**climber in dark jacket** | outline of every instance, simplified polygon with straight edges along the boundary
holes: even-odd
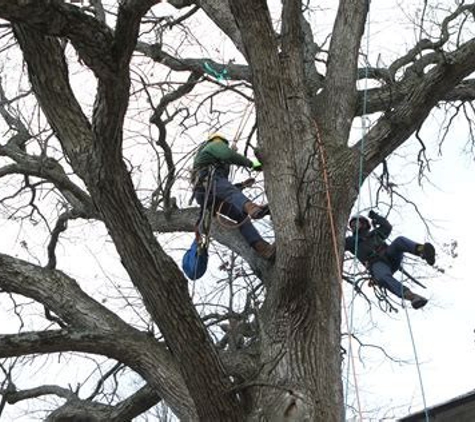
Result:
[[[400,268],[404,253],[409,253],[421,257],[430,265],[435,265],[435,249],[431,243],[419,244],[403,236],[398,237],[389,244],[385,241],[393,229],[388,220],[371,210],[368,215],[372,222],[374,229],[367,217],[359,216],[353,216],[348,223],[353,234],[345,239],[345,250],[355,254],[359,261],[363,263],[370,272],[372,277],[377,284],[387,289],[397,296],[410,301],[413,308],[418,309],[426,305],[427,299],[413,292],[394,278],[393,274]]]
[[[241,233],[249,245],[262,257],[268,259],[273,259],[275,255],[275,247],[264,240],[249,219],[259,219],[269,214],[268,206],[261,206],[254,203],[242,193],[240,186],[234,185],[228,179],[231,164],[250,168],[256,171],[262,171],[262,165],[258,160],[252,161],[232,149],[227,139],[221,135],[213,134],[199,148],[196,154],[193,165],[194,191],[194,197],[202,208],[214,206],[213,212],[218,211],[237,222]]]

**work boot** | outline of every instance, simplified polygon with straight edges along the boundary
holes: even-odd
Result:
[[[408,300],[411,302],[411,306],[415,309],[419,309],[423,307],[427,304],[428,300],[420,295],[416,294],[409,290],[407,290],[404,294],[404,299]]]
[[[269,208],[267,204],[262,206],[260,206],[250,201],[245,203],[243,208],[245,213],[246,213],[253,219],[260,219],[264,217],[269,214]]]
[[[253,248],[259,257],[269,260],[274,260],[275,258],[276,249],[274,244],[270,244],[264,240],[260,240],[255,242],[252,246]]]
[[[416,246],[416,254],[424,259],[429,265],[433,266],[435,263],[435,250],[434,246],[430,243],[424,243],[426,244],[421,244]]]

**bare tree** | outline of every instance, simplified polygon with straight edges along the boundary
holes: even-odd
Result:
[[[130,420],[163,400],[181,420],[224,421],[339,421],[345,418],[341,377],[340,314],[342,246],[347,219],[358,194],[360,153],[364,155],[363,179],[369,176],[387,157],[419,130],[434,108],[448,103],[471,114],[470,101],[474,98],[475,40],[470,36],[475,4],[469,2],[447,3],[447,7],[417,21],[420,35],[408,52],[383,66],[360,60],[361,43],[370,5],[367,1],[339,0],[330,37],[319,40],[311,24],[321,2],[242,0],[168,1],[183,12],[176,19],[157,15],[157,0],[92,1],[75,5],[59,0],[0,0],[3,55],[21,55],[28,73],[28,87],[20,77],[17,90],[1,88],[0,111],[7,129],[0,147],[2,159],[1,176],[10,183],[1,203],[11,218],[41,220],[51,231],[44,264],[0,254],[0,287],[3,293],[31,299],[45,308],[42,328],[0,336],[0,355],[8,364],[15,357],[73,352],[104,356],[116,362],[98,380],[99,392],[103,382],[125,366],[143,379],[146,385],[125,399],[109,403],[95,400],[96,394],[82,400],[74,390],[51,385],[20,391],[5,364],[2,405],[53,393],[65,402],[48,416],[50,420],[86,416],[90,420]],[[255,128],[248,130],[247,147],[258,147],[262,152],[266,193],[271,207],[277,254],[275,264],[261,260],[236,232],[215,223],[213,237],[246,260],[248,266],[237,267],[234,254],[223,266],[232,298],[236,270],[245,287],[241,305],[193,302],[186,277],[158,239],[157,233],[192,232],[199,210],[187,207],[179,196],[188,157],[176,139],[208,127],[219,128],[242,115],[249,101],[255,103]],[[135,326],[125,316],[86,293],[79,282],[64,272],[55,252],[73,220],[103,223],[137,295],[127,306],[140,308],[145,324]],[[193,45],[199,54],[182,55],[186,45],[207,36],[210,27],[234,44],[237,59],[222,62],[202,45]],[[349,146],[350,132],[356,120],[370,113],[375,119],[364,138]],[[153,169],[153,185],[140,177],[144,168]],[[357,88],[363,78],[373,83],[368,91]],[[149,133],[142,116],[147,115],[155,135]],[[232,108],[221,107],[222,101],[232,101]],[[203,31],[196,38],[191,28]]]

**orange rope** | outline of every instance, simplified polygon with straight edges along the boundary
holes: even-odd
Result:
[[[335,257],[338,275],[340,283],[339,283],[346,324],[349,336],[349,353],[353,369],[353,375],[355,387],[355,393],[357,401],[360,420],[362,422],[362,413],[357,380],[356,373],[355,359],[352,350],[352,335],[349,331],[349,320],[346,306],[346,302],[343,287],[343,276],[339,256],[338,244],[336,230],[333,214],[333,210],[330,191],[330,185],[328,175],[327,165],[324,146],[322,142],[319,128],[317,122],[314,121],[316,132],[316,137],[322,162],[322,166],[327,202],[327,208],[329,219]]]

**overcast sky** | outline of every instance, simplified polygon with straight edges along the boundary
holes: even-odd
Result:
[[[435,152],[439,129],[438,120],[434,120],[423,129],[428,142],[430,159],[435,160],[422,187],[415,180],[414,155],[419,147],[415,141],[397,152],[389,167],[395,180],[408,199],[416,204],[429,223],[430,234],[412,206],[400,200],[390,214],[390,220],[394,227],[391,238],[403,235],[422,242],[430,240],[435,244],[439,259],[437,264],[445,273],[421,264],[415,271],[424,276],[423,283],[427,286],[426,290],[416,286],[414,290],[430,299],[425,309],[416,311],[409,307],[407,314],[401,307],[397,314],[384,314],[373,305],[370,313],[364,298],[356,297],[353,303],[351,290],[345,289],[346,304],[354,303],[348,314],[354,313],[354,333],[365,342],[379,347],[365,347],[360,350],[354,341],[357,383],[363,413],[372,412],[372,417],[391,419],[395,415],[399,417],[422,409],[422,396],[410,333],[408,327],[408,315],[415,341],[427,404],[431,406],[465,393],[474,389],[475,369],[475,319],[473,301],[475,294],[475,282],[471,273],[474,256],[475,223],[473,218],[475,178],[475,167],[471,156],[463,151],[467,141],[467,133],[462,129],[452,132],[445,145],[441,157]],[[128,285],[120,266],[113,270],[114,276],[107,280],[101,268],[107,267],[113,253],[106,249],[111,247],[102,228],[95,226],[100,233],[98,243],[82,245],[67,241],[58,250],[59,255],[68,253],[81,258],[70,264],[71,275],[85,280],[102,279],[104,289],[111,282]],[[407,38],[399,37],[395,40],[393,34],[397,31],[395,23],[403,17],[402,8],[395,8],[396,2],[373,2],[370,17],[370,43],[364,41],[363,50],[370,49],[370,55],[377,55],[380,48],[397,50],[404,47],[415,35],[408,26]],[[29,236],[25,236],[26,226],[13,228],[10,223],[1,220],[2,238],[0,249],[3,253],[13,253],[26,258],[31,250],[30,259],[35,262],[35,250],[45,250],[45,236],[36,234],[34,226],[28,226]],[[367,210],[375,202],[374,181],[362,188],[361,208]],[[457,258],[452,259],[442,252],[443,243],[458,241]],[[18,321],[14,320],[1,328],[3,333],[14,332],[18,329]],[[6,321],[6,305],[0,306],[0,319]],[[355,406],[353,378],[349,404]],[[86,230],[73,224],[69,234]],[[379,346],[397,362],[393,362],[380,351]],[[365,286],[365,293],[373,299],[372,291]],[[383,202],[378,211],[386,212],[387,208]],[[86,290],[92,284],[84,283]],[[21,246],[22,239],[27,242]]]

